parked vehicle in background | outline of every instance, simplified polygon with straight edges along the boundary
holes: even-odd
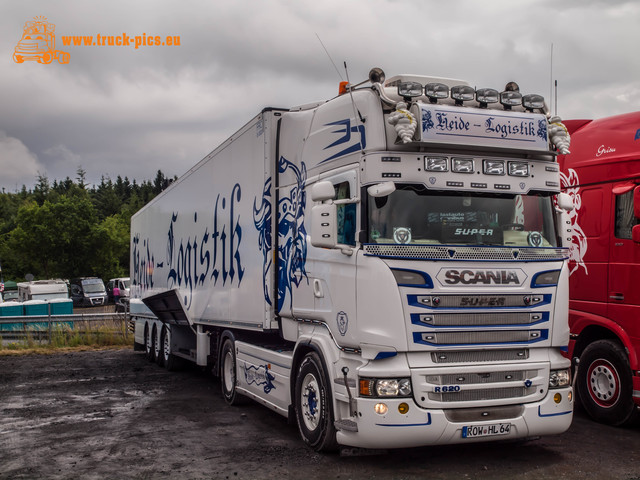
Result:
[[[101,278],[93,277],[82,277],[78,278],[72,279],[70,285],[70,292],[74,307],[86,307],[106,305],[108,297],[104,283]]]
[[[4,284],[4,288],[2,292],[2,298],[4,302],[18,301],[18,289],[16,281],[5,281]]]
[[[628,424],[638,413],[640,402],[640,290],[635,282],[640,279],[640,111],[596,120],[572,120],[564,122],[571,135],[571,154],[559,157],[563,190],[574,198],[575,209],[571,215],[573,231],[570,270],[570,306],[569,317],[571,337],[569,344],[568,358],[579,358],[576,376],[577,397],[591,417],[600,422],[616,425]]]
[[[153,360],[171,370],[177,359],[187,359],[220,375],[222,394],[230,405],[247,396],[297,423],[303,441],[316,450],[333,450],[339,445],[367,448],[394,448],[511,439],[562,433],[569,428],[574,413],[569,360],[562,355],[568,345],[568,242],[565,227],[571,199],[561,193],[556,149],[567,136],[563,126],[549,115],[541,95],[521,95],[516,84],[508,84],[502,93],[455,80],[409,75],[385,79],[381,69],[372,69],[368,86],[343,90],[335,99],[288,109],[265,109],[131,218],[131,317],[135,322],[135,343]]]
[[[114,303],[115,305],[116,312],[121,311],[125,311],[128,307],[130,292],[130,277],[126,277],[122,278],[110,279],[106,286],[109,303]]]
[[[123,278],[118,278],[110,279],[106,286],[108,298],[108,303],[118,303],[123,299],[129,297],[130,291],[130,277],[125,277]]]
[[[54,279],[50,280],[40,280],[28,282],[22,282],[17,284],[18,290],[18,301],[23,302],[33,300],[45,300],[43,301],[62,298],[64,299],[69,298],[69,293],[67,284],[64,280],[58,279]]]

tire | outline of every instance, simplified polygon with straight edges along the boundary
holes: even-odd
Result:
[[[336,451],[337,445],[332,402],[325,368],[319,355],[315,352],[311,352],[304,357],[300,365],[296,376],[295,395],[295,411],[299,431],[304,442],[316,451]]]
[[[165,326],[162,330],[160,338],[160,355],[161,361],[157,362],[162,366],[164,366],[167,370],[172,371],[176,369],[177,365],[177,358],[171,352],[171,333],[170,329]]]
[[[161,351],[160,334],[158,333],[158,329],[156,325],[154,325],[153,330],[153,340],[154,352],[154,356],[153,360],[155,360],[157,364],[161,365],[162,358],[161,357]]]
[[[220,367],[220,376],[221,392],[226,403],[230,405],[240,405],[244,403],[244,397],[238,393],[236,387],[237,383],[236,374],[236,359],[234,343],[232,339],[226,338],[223,343],[220,353],[219,363]]]
[[[579,400],[586,411],[595,421],[615,426],[620,426],[631,422],[637,414],[637,409],[632,397],[632,376],[627,356],[623,348],[618,342],[611,340],[599,340],[588,345],[580,357],[576,382],[576,387]]]
[[[147,323],[145,330],[145,347],[147,359],[152,363],[155,359],[155,350],[153,330]]]

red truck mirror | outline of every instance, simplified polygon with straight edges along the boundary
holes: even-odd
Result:
[[[634,225],[632,228],[632,238],[633,242],[638,243],[640,243],[640,224],[638,225]]]

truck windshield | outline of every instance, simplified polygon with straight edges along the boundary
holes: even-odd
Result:
[[[464,244],[506,246],[557,247],[553,204],[550,196],[534,195],[481,194],[474,192],[455,193],[429,190],[420,185],[397,185],[396,191],[385,197],[368,197],[368,243],[405,244],[457,245]]]

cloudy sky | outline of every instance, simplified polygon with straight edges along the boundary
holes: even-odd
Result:
[[[558,113],[564,118],[596,118],[640,110],[640,2],[633,0],[321,0],[238,0],[176,1],[0,0],[0,188],[11,192],[34,185],[39,174],[53,179],[75,178],[79,167],[85,170],[89,184],[120,175],[140,181],[153,178],[159,168],[168,176],[180,175],[266,106],[287,107],[335,97],[346,60],[352,83],[364,80],[372,66],[381,66],[389,77],[403,72],[463,79],[479,87],[502,88],[507,81],[517,81],[524,93],[552,94],[552,79],[558,81]],[[16,63],[12,57],[25,23],[40,15],[56,26],[57,49],[69,53],[69,64]],[[64,46],[62,36],[129,37],[131,46]],[[180,36],[180,46],[135,46],[135,36]],[[323,47],[323,43],[340,71],[335,70]]]

